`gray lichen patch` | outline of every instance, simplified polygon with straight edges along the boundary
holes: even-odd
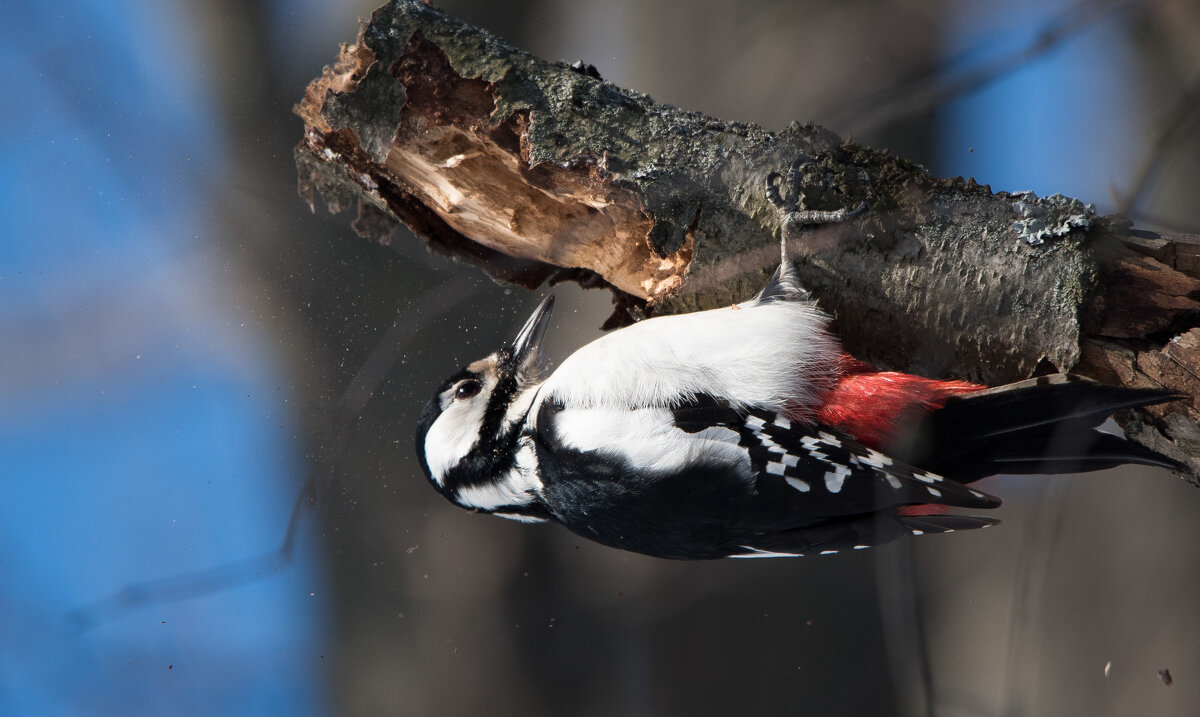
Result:
[[[1075,229],[1089,230],[1096,215],[1094,205],[1082,203],[1080,200],[1056,194],[1040,198],[1032,190],[1013,194],[1012,209],[1021,217],[1012,223],[1012,229],[1021,241],[1033,246],[1040,245],[1049,240],[1066,236]]]

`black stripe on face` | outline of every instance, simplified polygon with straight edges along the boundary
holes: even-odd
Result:
[[[486,384],[485,376],[490,373],[495,382],[488,397],[480,430],[479,440],[468,454],[444,476],[443,493],[451,496],[463,486],[483,484],[496,479],[510,469],[515,463],[514,453],[516,441],[520,433],[519,424],[502,433],[505,415],[519,391],[517,366],[512,361],[513,356],[511,348],[505,348],[493,355],[494,361],[482,372],[476,372],[465,369],[444,384],[443,392],[466,378],[473,378]]]
[[[512,363],[512,349],[506,348],[498,352],[495,367],[496,384],[489,397],[481,429],[481,446],[490,443],[497,444],[497,437],[500,431],[504,417],[518,392],[517,369]],[[515,439],[515,431],[506,443],[508,448]]]

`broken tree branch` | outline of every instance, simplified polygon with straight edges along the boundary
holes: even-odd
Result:
[[[1197,238],[1139,235],[1118,217],[1101,217],[1075,199],[994,192],[972,180],[935,178],[910,161],[849,142],[818,126],[794,124],[777,133],[666,106],[603,81],[591,67],[543,61],[417,0],[394,0],[377,11],[296,107],[307,128],[296,153],[301,192],[312,206],[318,191],[332,213],[359,203],[355,230],[386,242],[400,221],[436,251],[481,267],[493,276],[528,288],[565,279],[612,288],[618,307],[610,326],[644,315],[711,308],[747,298],[761,287],[778,258],[778,234],[783,231],[804,284],[835,317],[846,349],[883,367],[995,384],[1044,372],[1073,370],[1125,385],[1164,385],[1195,397],[1200,386],[1199,269]],[[1200,468],[1200,436],[1193,401],[1181,401],[1129,419],[1130,433],[1156,449]],[[871,210],[838,225],[785,226],[763,190],[768,173],[785,170],[798,156],[806,156],[804,207],[811,210],[852,209],[864,201]]]

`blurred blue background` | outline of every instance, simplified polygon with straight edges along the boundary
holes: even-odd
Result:
[[[234,269],[218,250],[219,185],[235,173],[229,126],[221,110],[221,78],[185,6],[175,3],[75,2],[64,5],[21,3],[6,8],[0,59],[6,68],[3,90],[11,104],[3,122],[0,235],[0,482],[0,570],[4,574],[0,623],[0,713],[8,715],[103,714],[323,714],[327,697],[320,671],[328,606],[312,545],[277,574],[199,599],[100,614],[98,625],[79,625],[69,614],[136,581],[155,580],[253,557],[278,544],[305,468],[297,433],[297,402],[277,348],[256,331]]]
[[[295,193],[291,150],[302,130],[290,107],[375,2],[73,2],[6,5],[0,47],[6,108],[0,123],[0,576],[0,715],[137,714],[792,714],[806,707],[818,714],[1132,714],[1194,714],[1200,692],[1195,560],[1196,491],[1153,472],[1053,482],[1025,479],[989,486],[1007,499],[1008,544],[993,532],[915,548],[899,545],[832,562],[681,566],[581,545],[568,536],[459,514],[431,492],[408,460],[412,420],[440,373],[483,352],[520,322],[526,298],[470,275],[474,292],[446,313],[411,314],[430,290],[470,271],[431,259],[407,236],[382,249],[351,235],[348,217],[313,216]],[[1019,52],[1074,6],[1063,3],[667,3],[442,2],[442,7],[548,58],[591,61],[607,79],[683,107],[775,129],[809,119],[926,164],[935,174],[972,176],[996,189],[1069,194],[1111,212],[1200,63],[1194,3],[1101,4],[1067,39],[1028,61]],[[294,560],[221,573],[231,586],[214,592],[186,580],[163,602],[160,580],[256,558],[278,546],[305,477],[331,445],[346,445],[318,511],[306,512]],[[1136,218],[1196,225],[1197,142],[1193,135],[1164,158]],[[869,99],[932,72],[966,73],[993,61],[1005,68],[996,79],[946,101],[870,120]],[[412,322],[393,371],[344,431],[332,415],[363,363],[396,319]],[[559,291],[572,330],[551,338],[575,346],[605,317],[607,297]],[[1166,694],[1153,673],[1159,663],[1184,677]],[[1114,626],[1101,634],[1076,589]],[[107,600],[132,584],[149,590],[127,602]],[[1084,707],[1072,695],[1109,689]],[[913,679],[914,649],[929,664]]]

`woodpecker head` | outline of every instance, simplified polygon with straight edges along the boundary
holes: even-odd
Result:
[[[425,407],[418,421],[416,436],[416,451],[423,470],[435,488],[451,501],[466,509],[534,519],[537,511],[530,506],[536,498],[529,492],[537,478],[523,475],[517,460],[521,448],[517,443],[530,406],[542,380],[540,347],[553,307],[552,294],[541,302],[510,344],[484,358],[469,364],[442,383]]]

